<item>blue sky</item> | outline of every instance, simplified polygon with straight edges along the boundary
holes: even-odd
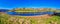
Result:
[[[60,8],[60,0],[0,0],[0,10],[2,8],[6,8],[4,9],[8,8],[9,9],[19,7],[28,7],[32,8],[30,7],[37,8]]]

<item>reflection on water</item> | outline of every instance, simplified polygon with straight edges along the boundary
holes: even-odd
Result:
[[[25,13],[21,12],[20,13],[14,12],[7,12],[7,14],[11,15],[15,15],[26,16],[33,16],[38,15],[49,14],[49,15],[54,13],[52,12],[26,12],[28,13],[23,12]]]

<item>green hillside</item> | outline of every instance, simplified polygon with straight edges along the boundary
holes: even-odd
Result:
[[[26,18],[26,16],[12,16],[5,14],[0,14],[0,24],[60,24],[60,17],[58,16],[51,16],[51,18],[45,18],[47,19],[43,18],[36,19],[32,18]]]

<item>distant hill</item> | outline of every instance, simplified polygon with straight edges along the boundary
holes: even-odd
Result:
[[[42,12],[51,11],[55,11],[55,9],[47,8],[41,8],[37,9],[31,8],[16,8],[9,11],[18,12]]]
[[[7,9],[0,9],[0,12],[6,12],[10,10]]]
[[[52,12],[57,11],[55,12],[60,12],[60,9],[56,9],[48,8],[38,8],[40,9],[36,8],[38,9],[30,8],[14,8],[10,10],[6,9],[0,9],[0,12],[8,12],[6,11],[11,12],[45,12],[49,11]]]

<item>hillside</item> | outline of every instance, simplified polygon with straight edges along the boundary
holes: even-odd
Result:
[[[50,16],[46,14],[47,15],[35,16],[13,16],[6,14],[1,13],[0,16],[0,24],[60,24],[60,17],[58,16]]]
[[[55,11],[55,9],[47,8],[41,8],[37,9],[31,8],[17,8],[10,10],[11,13],[11,11],[16,12],[42,12],[51,11],[51,12]]]
[[[20,16],[14,15],[16,16],[12,15],[9,15],[3,12],[0,12],[0,24],[60,24],[60,16],[52,15],[54,16],[46,14],[42,15],[32,16]],[[50,12],[55,12],[53,11],[57,12],[60,11],[60,10],[50,9],[14,9],[7,11],[10,12],[45,12],[49,11]]]

